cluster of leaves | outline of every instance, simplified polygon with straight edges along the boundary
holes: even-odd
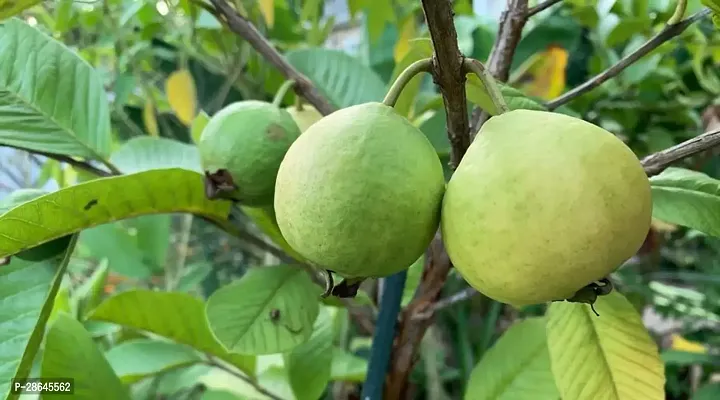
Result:
[[[22,18],[7,18],[0,26],[0,73],[0,144],[49,155],[34,186],[41,188],[54,181],[58,190],[20,190],[3,199],[0,221],[0,257],[13,256],[0,270],[2,377],[2,395],[8,397],[13,376],[74,377],[76,398],[146,398],[153,394],[181,398],[250,398],[317,399],[328,392],[328,382],[360,383],[366,376],[368,339],[351,326],[345,302],[318,300],[322,291],[296,263],[284,263],[263,247],[276,246],[293,255],[266,211],[205,199],[196,142],[208,116],[233,100],[271,98],[285,79],[215,18],[206,3],[186,1],[111,1],[91,3],[61,0],[51,6],[30,4],[3,11],[6,18],[24,10]],[[719,337],[711,331],[718,321],[720,286],[713,280],[720,233],[718,163],[710,157],[698,157],[652,179],[655,224],[646,250],[613,277],[621,290],[597,301],[598,319],[585,305],[561,303],[521,310],[510,328],[502,305],[482,299],[447,310],[423,345],[423,362],[412,377],[430,394],[457,396],[456,383],[469,398],[581,398],[611,391],[619,398],[659,398],[665,390],[678,398],[688,393],[687,365],[701,365],[708,376],[717,369],[717,357],[707,353]],[[432,44],[420,18],[419,1],[348,1],[352,21],[361,20],[362,47],[356,55],[323,47],[336,23],[323,14],[323,1],[260,1],[234,3],[337,108],[383,99],[390,82],[412,62],[432,55]],[[718,35],[706,23],[661,47],[613,80],[558,110],[589,120],[623,136],[640,157],[684,140],[704,129],[700,116],[720,92],[714,65]],[[670,1],[572,1],[532,18],[517,50],[511,80],[501,88],[511,108],[544,109],[543,103],[628,55],[661,27],[674,10]],[[418,76],[407,86],[395,108],[426,133],[442,158],[450,157],[442,99],[428,77]],[[462,53],[485,60],[497,35],[495,24],[472,14],[468,1],[458,1],[455,22]],[[709,345],[700,345],[675,337],[673,350],[659,352],[639,313],[648,308],[689,324],[678,329]],[[467,86],[469,101],[493,112],[481,83],[470,75]],[[421,273],[422,259],[410,268],[403,304],[411,299]],[[373,315],[372,286],[350,303]],[[695,396],[716,396],[718,385],[710,383]],[[464,283],[455,275],[445,289],[450,294]],[[700,1],[690,1],[689,12],[698,11]],[[439,332],[455,339],[437,340]]]

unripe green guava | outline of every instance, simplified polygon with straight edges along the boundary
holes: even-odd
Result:
[[[228,198],[250,206],[272,205],[275,178],[281,161],[289,147],[300,134],[300,130],[288,112],[270,103],[254,100],[249,100],[229,104],[212,116],[202,133],[198,145],[203,168],[206,172],[206,180],[216,186],[208,191],[208,197]]]
[[[637,252],[650,229],[652,206],[649,181],[637,157],[624,143],[608,131],[580,119],[557,113],[529,110],[515,110],[492,118],[483,126],[450,180],[443,202],[441,229],[447,252],[455,267],[469,284],[488,297],[517,307],[566,299],[585,286],[608,275]]]
[[[301,132],[305,132],[308,128],[321,119],[323,116],[317,109],[310,105],[303,104],[300,110],[297,106],[288,107],[285,109],[292,117],[298,126]]]
[[[407,268],[420,257],[438,229],[441,202],[445,186],[442,166],[435,150],[424,134],[392,108],[381,103],[372,102],[341,109],[316,122],[294,142],[281,164],[277,177],[274,203],[278,226],[290,246],[317,267],[333,271],[346,278],[388,276]]]

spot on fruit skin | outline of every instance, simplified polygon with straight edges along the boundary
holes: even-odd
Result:
[[[266,134],[269,139],[273,141],[279,141],[285,139],[286,135],[286,133],[284,129],[280,125],[273,123],[268,126],[268,127],[266,131]]]

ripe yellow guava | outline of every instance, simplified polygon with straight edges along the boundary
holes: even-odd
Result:
[[[305,132],[308,128],[316,122],[320,120],[323,116],[318,110],[311,105],[303,104],[300,109],[296,106],[287,107],[285,110],[290,114],[300,129],[301,132]]]
[[[649,181],[637,157],[624,143],[608,131],[580,119],[557,113],[529,110],[515,110],[492,118],[483,126],[450,180],[443,200],[441,229],[448,254],[457,270],[471,286],[491,298],[517,307],[570,298],[575,292],[614,271],[640,248],[650,228],[652,205]]]
[[[274,204],[278,226],[289,245],[316,267],[333,271],[346,278],[388,276],[407,268],[420,257],[438,229],[441,203],[445,185],[442,166],[435,150],[424,134],[392,108],[381,103],[370,102],[338,110],[315,123],[294,142],[281,164],[277,177]]]
[[[202,166],[206,173],[206,187],[208,197],[232,199],[249,206],[263,206],[272,204],[276,174],[283,157],[290,146],[300,134],[300,130],[288,112],[270,103],[254,100],[249,100],[229,104],[212,116],[202,133],[198,145]]]

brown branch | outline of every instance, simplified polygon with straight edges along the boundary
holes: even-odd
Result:
[[[660,173],[673,163],[715,147],[720,146],[720,129],[716,129],[702,134],[696,137],[666,149],[643,158],[641,162],[648,176],[656,175]]]
[[[527,13],[527,17],[530,17],[534,15],[543,11],[551,6],[561,2],[563,0],[547,0],[529,9]]]
[[[497,39],[492,47],[488,62],[487,67],[491,74],[498,80],[504,82],[508,79],[515,51],[522,35],[522,31],[527,21],[529,15],[528,6],[528,0],[509,0],[507,9],[502,13],[498,30]],[[473,138],[481,126],[489,118],[489,114],[478,107],[475,107],[472,114],[470,126],[470,131]]]
[[[558,107],[567,103],[585,93],[599,86],[610,79],[618,75],[627,68],[669,40],[679,35],[686,30],[689,26],[710,14],[710,10],[706,8],[698,12],[677,24],[667,25],[658,33],[637,49],[604,71],[600,73],[578,86],[558,97],[546,103],[546,107],[550,110],[554,110]]]
[[[230,30],[244,39],[271,64],[277,68],[286,78],[295,80],[294,90],[299,95],[303,97],[321,113],[325,115],[332,113],[336,109],[320,92],[311,81],[291,65],[253,25],[246,19],[240,15],[224,0],[210,0],[219,15],[224,16],[224,21]]]

